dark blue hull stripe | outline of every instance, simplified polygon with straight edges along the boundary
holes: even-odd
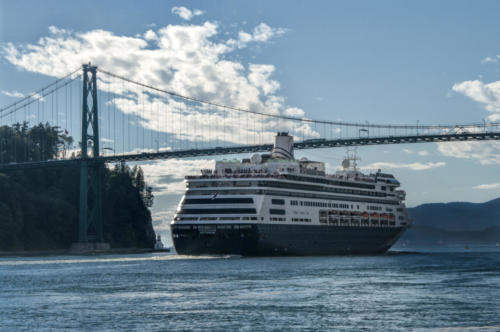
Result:
[[[305,225],[253,224],[214,224],[212,225],[172,225],[172,233],[174,245],[178,254],[191,255],[220,254],[258,256],[281,255],[321,255],[344,254],[370,254],[386,252],[404,232],[405,228],[401,227],[348,227]]]

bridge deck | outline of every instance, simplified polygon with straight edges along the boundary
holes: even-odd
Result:
[[[406,144],[421,143],[444,142],[478,141],[491,140],[500,140],[500,132],[489,132],[485,133],[472,133],[452,134],[430,135],[406,136],[372,137],[348,139],[323,140],[319,139],[294,143],[294,149],[312,149],[338,147],[394,144]],[[266,152],[272,149],[272,144],[266,144],[262,145],[256,145],[225,147],[220,147],[208,149],[195,149],[171,151],[107,156],[101,156],[97,158],[90,158],[86,161],[93,162],[103,162],[108,163],[119,162],[144,161],[162,159],[195,157],[221,155],[261,152]],[[18,163],[8,163],[0,164],[0,170],[8,170],[32,168],[45,167],[56,167],[79,163],[85,159],[78,158],[76,159],[40,161],[34,161]]]

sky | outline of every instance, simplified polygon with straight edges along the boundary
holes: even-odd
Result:
[[[102,1],[46,1],[0,1],[0,105],[7,105],[64,75],[88,60],[111,71],[134,77],[138,80],[191,96],[276,114],[288,114],[316,119],[393,124],[438,124],[500,122],[500,1],[420,1],[411,3],[398,1],[238,1]],[[423,203],[460,201],[483,202],[500,196],[500,142],[464,142],[374,146],[358,148],[361,169],[381,168],[396,175],[407,192],[407,206],[415,206]],[[156,229],[165,230],[183,192],[183,176],[213,165],[213,159],[201,158],[194,160],[174,160],[143,164],[147,179],[156,189],[156,201],[153,210]],[[344,149],[296,151],[296,156],[325,161],[330,171],[334,172],[346,153]]]

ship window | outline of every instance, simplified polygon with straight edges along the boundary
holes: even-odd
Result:
[[[277,205],[284,205],[285,203],[286,202],[282,199],[272,199],[271,203]]]
[[[240,220],[240,218],[238,217],[220,217],[219,220]]]
[[[178,230],[190,230],[191,228],[191,226],[187,225],[175,225],[174,228]]]
[[[252,198],[220,198],[214,197],[216,198],[204,199],[186,199],[184,200],[184,204],[225,204],[244,203],[252,203],[254,202]]]
[[[285,215],[285,210],[281,209],[271,209],[269,210],[270,214],[281,215]]]
[[[253,208],[234,208],[232,209],[182,209],[179,214],[243,214],[241,213],[250,214],[255,214],[257,209]]]

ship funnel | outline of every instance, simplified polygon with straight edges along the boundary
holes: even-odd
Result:
[[[293,136],[289,136],[287,132],[278,132],[275,137],[275,141],[273,149],[271,154],[271,158],[275,159],[279,159],[294,160],[293,147]]]

